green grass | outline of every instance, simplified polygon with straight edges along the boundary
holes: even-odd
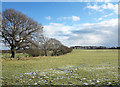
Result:
[[[6,59],[11,58],[11,54],[9,53],[2,53],[0,56],[2,59]],[[29,55],[25,53],[24,54],[22,53],[16,53],[15,58],[18,58],[29,57]]]
[[[65,55],[53,57],[42,57],[26,58],[19,60],[14,59],[12,60],[3,60],[2,63],[2,72],[3,76],[2,81],[3,81],[3,85],[19,85],[17,84],[26,85],[46,84],[61,85],[82,85],[101,84],[99,85],[108,84],[118,84],[118,50],[73,50],[72,52]]]

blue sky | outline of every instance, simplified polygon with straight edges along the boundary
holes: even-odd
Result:
[[[83,2],[6,2],[5,4],[5,1],[2,5],[2,9],[4,10],[9,8],[13,8],[27,15],[40,23],[45,24],[49,24],[51,22],[63,23],[63,21],[57,20],[56,19],[60,17],[66,17],[75,16],[73,15],[80,17],[81,21],[78,21],[74,22],[74,23],[69,20],[64,21],[64,23],[66,23],[70,25],[71,24],[76,24],[85,23],[87,22],[94,23],[94,19],[97,18],[101,17],[103,15],[102,11],[101,13],[90,9],[88,9],[85,7],[90,3]],[[110,10],[106,10],[106,13],[103,13],[107,15],[108,14],[112,13],[112,11]],[[51,20],[50,21],[46,20],[45,21],[45,17],[47,17],[50,16],[51,18]],[[113,16],[109,17],[110,18],[117,17],[117,15],[111,15]],[[101,2],[99,3],[97,4],[99,5],[103,4],[105,3]],[[91,3],[89,4],[94,5],[94,1],[93,3]],[[118,3],[116,2],[112,3],[114,4]],[[89,14],[91,15],[88,15]]]
[[[70,46],[81,45],[85,45],[110,46],[118,46],[118,37],[117,32],[118,34],[118,27],[117,29],[118,23],[118,2],[75,2],[3,2],[2,5],[2,9],[3,11],[6,9],[12,8],[17,10],[25,14],[44,26],[44,31],[46,36],[60,40],[64,45]]]

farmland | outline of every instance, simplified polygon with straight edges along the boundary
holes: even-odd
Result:
[[[2,79],[3,85],[45,85],[114,85],[119,84],[118,79],[118,50],[84,50],[76,49],[78,50],[74,50],[70,53],[64,55],[58,56],[47,56],[39,57],[27,57],[26,54],[22,54],[22,56],[24,55],[26,56],[19,59],[20,60],[16,59],[5,58],[1,60],[2,62]]]

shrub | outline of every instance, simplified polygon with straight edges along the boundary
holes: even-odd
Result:
[[[44,56],[44,54],[45,54],[43,50],[40,51],[40,56]]]
[[[69,48],[65,46],[61,46],[60,48],[55,50],[54,48],[52,55],[51,53],[51,56],[57,56],[66,54],[72,51],[72,48]]]
[[[36,48],[32,49],[30,49],[26,52],[30,55],[29,56],[35,57],[40,56],[40,50]]]

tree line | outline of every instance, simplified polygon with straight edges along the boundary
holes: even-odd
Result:
[[[44,27],[42,24],[37,24],[39,23],[35,21],[26,15],[16,10],[12,9],[6,9],[6,10],[2,12],[0,19],[1,26],[0,34],[1,32],[2,42],[6,43],[4,44],[9,47],[12,55],[11,54],[11,58],[15,58],[16,51],[21,50],[27,53],[31,56],[48,56],[48,54],[52,56],[57,56],[62,55],[68,53],[72,51],[72,48],[68,48],[68,47],[63,45],[61,42],[56,39],[52,38],[49,38],[45,36],[43,31]]]
[[[118,47],[112,47],[100,46],[73,46],[70,48],[75,49],[120,49],[119,45]]]

